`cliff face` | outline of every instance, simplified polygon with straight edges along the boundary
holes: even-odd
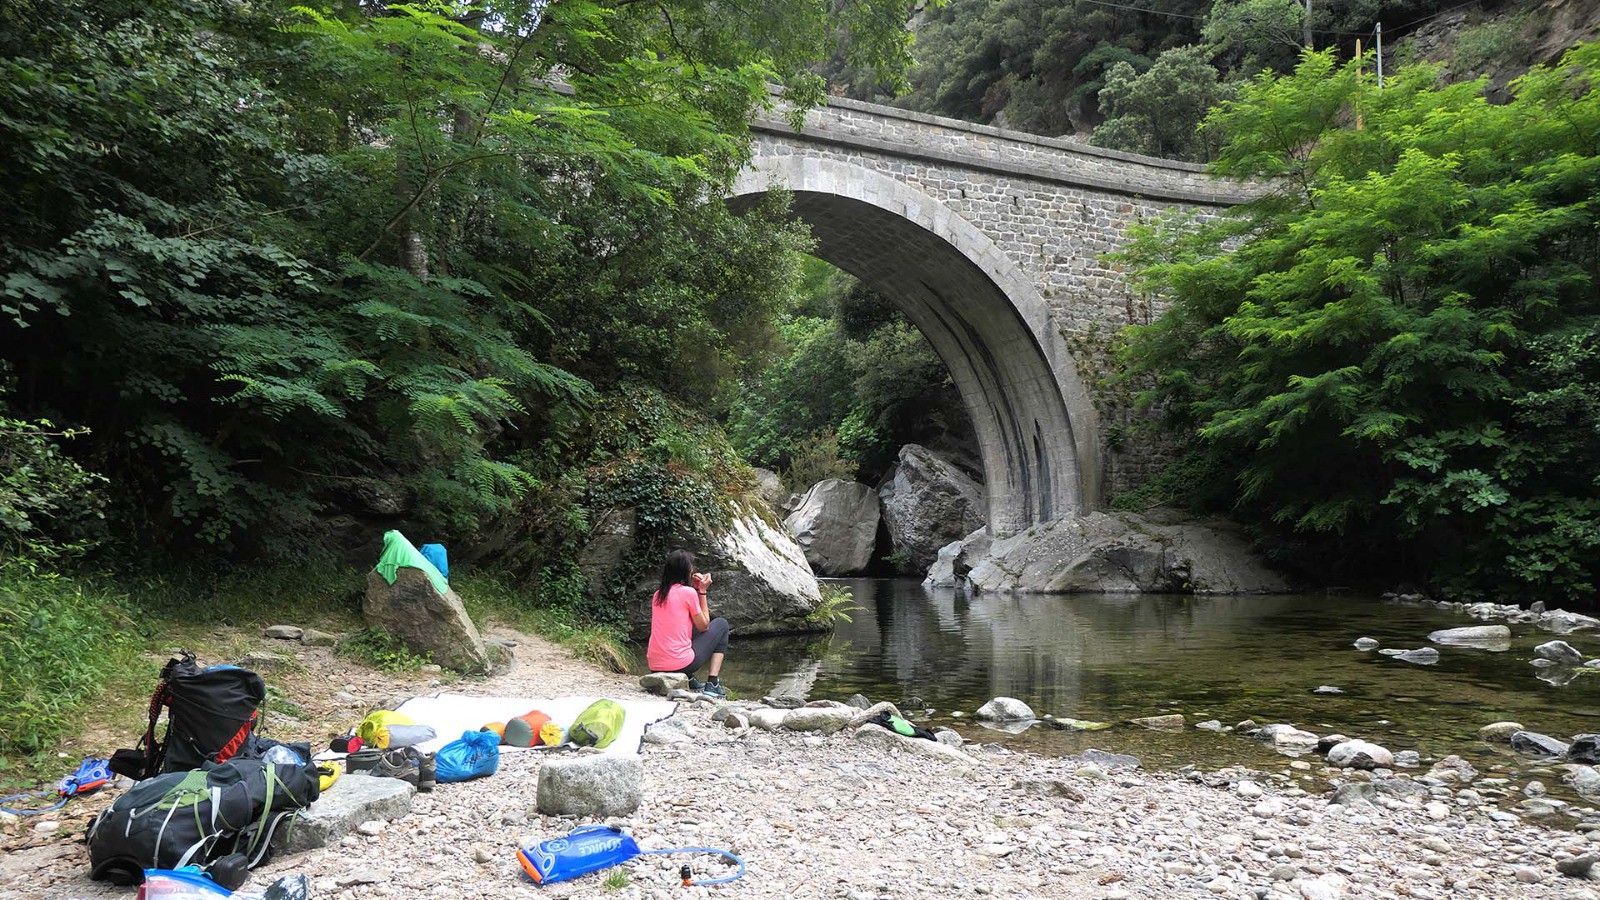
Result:
[[[1416,61],[1427,61],[1443,64],[1445,77],[1455,82],[1488,75],[1491,97],[1503,97],[1508,84],[1531,67],[1556,60],[1573,45],[1600,38],[1600,0],[1537,0],[1470,7],[1447,12],[1402,36],[1385,49],[1385,65],[1390,67]]]

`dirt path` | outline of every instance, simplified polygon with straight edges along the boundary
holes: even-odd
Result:
[[[1468,799],[1436,785],[1430,795],[1343,807],[1307,794],[1286,777],[1233,770],[1212,773],[1108,774],[1083,763],[970,746],[968,761],[935,760],[866,746],[846,732],[829,735],[724,728],[705,707],[683,707],[676,717],[687,738],[680,743],[645,745],[645,804],[622,824],[647,848],[712,846],[737,852],[750,867],[743,879],[723,887],[680,888],[675,875],[684,858],[646,857],[601,875],[543,888],[530,884],[514,862],[518,845],[555,837],[582,823],[539,816],[533,809],[539,754],[507,755],[497,776],[418,795],[412,814],[372,836],[352,835],[337,847],[274,860],[251,883],[296,871],[312,876],[317,900],[400,898],[614,897],[624,900],[725,897],[925,900],[929,897],[1106,898],[1224,897],[1285,899],[1459,897],[1600,900],[1588,883],[1556,874],[1556,861],[1592,846],[1586,837],[1493,819]],[[514,670],[501,677],[443,685],[357,673],[348,666],[313,678],[322,656],[304,659],[303,710],[330,710],[347,725],[360,710],[327,699],[353,685],[373,696],[437,690],[504,695],[608,694],[624,698],[642,695],[634,682],[598,672],[541,639],[498,631],[518,643]],[[15,838],[0,863],[0,898],[132,896],[88,881],[79,835],[99,800],[74,810],[53,836]],[[714,877],[728,870],[698,857],[697,876]],[[1430,813],[1423,800],[1445,804]]]

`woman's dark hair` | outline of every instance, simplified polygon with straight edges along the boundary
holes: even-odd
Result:
[[[662,574],[659,589],[654,602],[658,604],[664,603],[672,586],[679,585],[692,586],[691,579],[695,564],[695,557],[689,550],[677,549],[667,555]]]

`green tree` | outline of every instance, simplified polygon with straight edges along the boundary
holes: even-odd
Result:
[[[1231,87],[1222,83],[1205,50],[1197,45],[1164,51],[1149,69],[1138,74],[1130,63],[1118,62],[1109,72],[1098,98],[1106,120],[1093,131],[1092,142],[1097,145],[1142,154],[1196,161],[1210,161],[1221,144],[1219,129],[1199,128],[1209,111],[1231,95]]]
[[[1464,596],[1586,596],[1595,591],[1600,544],[1600,464],[1594,416],[1600,254],[1593,236],[1600,221],[1600,93],[1593,88],[1600,47],[1591,43],[1515,82],[1510,103],[1490,105],[1481,82],[1441,86],[1430,67],[1404,69],[1380,92],[1355,62],[1339,68],[1328,53],[1307,55],[1291,76],[1259,78],[1207,122],[1228,138],[1213,168],[1223,175],[1272,179],[1277,189],[1217,223],[1168,222],[1142,230],[1127,257],[1143,287],[1168,297],[1172,306],[1157,322],[1132,332],[1125,359],[1133,375],[1151,380],[1145,400],[1162,404],[1190,449],[1191,499],[1231,505],[1245,517],[1302,545],[1319,564],[1366,576],[1387,565],[1419,568],[1449,592]]]

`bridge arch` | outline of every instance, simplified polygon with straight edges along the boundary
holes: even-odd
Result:
[[[997,535],[1011,535],[1033,524],[1087,511],[1101,502],[1099,425],[1096,412],[1068,349],[1034,283],[983,231],[929,194],[862,166],[832,159],[791,155],[757,158],[737,180],[729,202],[737,208],[775,187],[792,193],[794,216],[808,223],[817,242],[816,255],[851,274],[896,305],[921,332],[950,371],[978,435],[988,496],[990,530]]]

